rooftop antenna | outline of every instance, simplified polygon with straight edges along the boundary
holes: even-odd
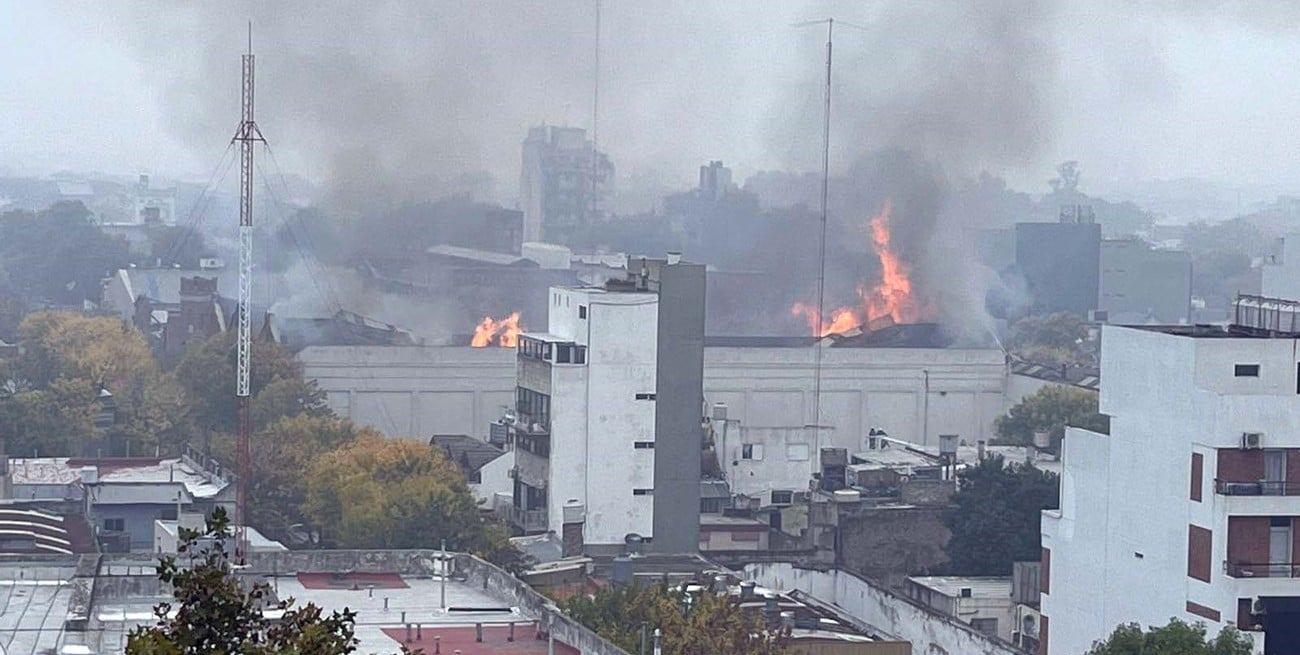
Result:
[[[815,337],[822,338],[825,304],[826,248],[828,213],[829,157],[832,91],[833,33],[836,23],[866,31],[865,27],[831,18],[795,23],[792,27],[806,27],[825,24],[827,28],[823,124],[822,171],[820,206],[819,245]],[[819,342],[814,344],[814,353],[813,452],[814,471],[820,470],[820,432],[822,424],[821,407],[822,363],[822,348]]]
[[[248,52],[242,56],[241,121],[231,142],[240,145],[240,186],[237,343],[236,395],[238,403],[238,441],[236,522],[236,561],[244,563],[248,548],[247,525],[248,486],[251,475],[251,437],[252,425],[250,403],[251,339],[251,304],[254,149],[254,143],[265,141],[254,119],[254,77],[255,59],[252,51],[251,20],[248,26]]]

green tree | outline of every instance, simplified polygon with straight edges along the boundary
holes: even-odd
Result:
[[[210,253],[203,234],[194,228],[182,226],[155,226],[148,229],[147,234],[150,244],[151,258],[144,263],[148,265],[160,265],[166,267],[179,266],[186,269],[194,269],[198,267],[200,258]]]
[[[1051,441],[1050,449],[1057,453],[1067,425],[1102,433],[1109,433],[1109,417],[1098,412],[1098,396],[1096,392],[1078,388],[1048,384],[1011,407],[1006,415],[995,419],[995,429],[1000,437],[1023,444],[1033,444],[1034,433],[1047,432]]]
[[[1233,627],[1227,627],[1212,639],[1208,638],[1205,625],[1201,623],[1190,625],[1174,618],[1166,626],[1152,627],[1145,632],[1137,623],[1124,624],[1117,627],[1107,640],[1096,642],[1086,655],[1249,655],[1253,652],[1252,643],[1248,638]]]
[[[1006,347],[1022,359],[1039,363],[1058,365],[1062,364],[1081,365],[1091,363],[1084,344],[1088,336],[1088,326],[1080,317],[1068,312],[1026,316],[1014,322],[1008,332]]]
[[[1057,476],[1028,465],[1006,464],[1000,456],[985,458],[975,466],[962,471],[958,477],[958,489],[952,500],[952,507],[944,513],[944,523],[952,534],[944,549],[949,559],[946,568],[956,575],[985,576],[1010,575],[1013,561],[1040,560],[1040,523],[1042,510],[1057,507],[1059,503]]]
[[[189,403],[182,389],[153,359],[143,335],[113,318],[94,318],[68,312],[39,312],[28,315],[20,325],[22,355],[7,368],[14,395],[3,402],[4,432],[18,452],[39,451],[48,455],[79,455],[89,439],[95,436],[90,421],[99,410],[97,402],[101,388],[111,392],[115,406],[115,423],[105,436],[110,441],[99,446],[106,454],[115,453],[129,443],[139,452],[157,449],[172,451],[190,434]]]
[[[350,421],[302,413],[295,416],[282,416],[255,434],[252,443],[252,475],[248,485],[250,523],[272,538],[289,539],[292,526],[308,522],[303,510],[306,501],[308,472],[314,457],[352,442],[360,435],[383,438],[371,429],[356,429]],[[235,461],[234,437],[225,440],[222,456],[226,461]]]
[[[233,329],[190,345],[175,370],[175,375],[192,400],[193,415],[200,428],[230,433],[238,428],[238,402],[235,396],[235,374],[237,359]],[[289,352],[277,343],[258,340],[253,343],[252,359],[253,365],[250,374],[250,390],[255,398],[274,380],[302,380],[302,367]],[[268,422],[275,419],[266,415]]]
[[[322,532],[324,541],[343,548],[436,548],[444,538],[449,548],[472,552],[495,563],[518,566],[520,557],[497,524],[482,517],[461,470],[441,449],[414,440],[388,439],[372,431],[365,431],[352,441],[315,459],[307,473],[305,514]]]
[[[156,625],[133,629],[127,639],[126,655],[341,655],[354,652],[358,643],[354,635],[355,614],[346,610],[326,615],[315,604],[296,606],[293,599],[277,600],[267,583],[257,582],[247,589],[234,573],[224,544],[233,536],[224,509],[217,508],[207,522],[206,530],[202,533],[182,528],[179,555],[162,557],[157,570],[159,580],[172,587],[173,602],[164,602],[155,607]],[[266,618],[264,610],[281,610],[284,616],[277,621]]]
[[[335,413],[328,407],[326,393],[320,389],[315,380],[306,380],[299,378],[276,378],[267,384],[251,402],[253,425],[259,429],[268,426],[282,418],[304,415],[313,418],[333,418]]]
[[[641,625],[646,624],[648,630],[660,629],[662,633],[662,651],[667,655],[779,655],[787,652],[790,632],[781,628],[773,629],[763,625],[761,616],[743,609],[735,597],[704,593],[693,594],[687,604],[684,589],[665,584],[653,585],[628,584],[603,588],[593,596],[577,595],[563,603],[563,610],[572,618],[628,652],[639,652]]]
[[[0,214],[0,267],[5,273],[6,288],[0,288],[0,295],[22,299],[29,304],[51,303],[78,306],[85,300],[98,300],[101,293],[101,280],[111,272],[127,265],[129,261],[129,247],[124,239],[107,235],[91,222],[91,213],[79,202],[60,202],[41,212],[15,211]]]

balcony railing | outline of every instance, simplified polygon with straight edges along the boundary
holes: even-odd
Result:
[[[540,435],[545,435],[549,434],[549,416],[534,416],[518,410],[516,410],[516,417],[513,428],[517,433]]]
[[[497,508],[500,513],[504,514],[508,522],[526,532],[541,532],[547,530],[548,517],[545,509],[524,510],[510,505],[503,505]]]
[[[1239,578],[1300,578],[1300,563],[1293,562],[1275,563],[1243,563],[1225,562],[1225,570],[1230,577]]]
[[[1215,492],[1220,495],[1237,496],[1288,496],[1295,495],[1300,496],[1300,482],[1277,481],[1237,482],[1215,479]]]

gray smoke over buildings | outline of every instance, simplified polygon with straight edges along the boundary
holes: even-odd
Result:
[[[832,218],[841,226],[837,234],[863,242],[861,228],[887,198],[894,200],[894,243],[949,324],[983,319],[983,294],[997,276],[975,264],[968,231],[987,219],[946,205],[954,184],[981,171],[1046,169],[1060,125],[1061,63],[1076,22],[1096,17],[1117,27],[1145,12],[1191,21],[1208,20],[1202,11],[1008,0],[1003,2],[887,2],[866,7],[856,2],[760,2],[664,4],[605,0],[600,141],[621,170],[648,179],[686,181],[697,163],[738,152],[785,170],[811,170],[820,163],[824,29],[789,27],[796,21],[832,15],[867,26],[837,30],[832,157]],[[239,62],[247,19],[253,22],[258,71],[258,118],[285,168],[323,182],[323,199],[336,213],[354,217],[381,207],[464,192],[514,205],[522,139],[528,127],[544,121],[591,127],[595,3],[534,0],[480,3],[329,0],[312,4],[247,2],[86,6],[102,13],[107,32],[127,44],[155,83],[171,127],[198,153],[219,154],[238,120]],[[1113,47],[1103,44],[1105,73],[1159,92],[1167,86],[1158,47],[1130,34]],[[1214,19],[1278,23],[1276,4],[1241,2]],[[863,262],[831,262],[829,288],[849,290],[861,279]]]

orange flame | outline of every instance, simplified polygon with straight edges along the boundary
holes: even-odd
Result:
[[[513,312],[507,317],[497,320],[490,317],[485,317],[476,325],[474,334],[471,341],[471,346],[475,348],[482,348],[491,345],[495,338],[497,346],[513,348],[517,346],[519,334],[525,329],[520,324],[520,312]]]
[[[792,315],[804,317],[814,335],[820,337],[847,332],[856,328],[876,329],[889,324],[917,322],[929,314],[928,307],[914,295],[909,266],[900,259],[891,244],[890,222],[892,202],[887,199],[880,212],[868,222],[872,245],[880,261],[880,281],[871,287],[860,286],[857,290],[861,306],[853,307],[842,307],[832,310],[829,320],[819,317],[815,307],[802,303],[795,303],[791,310]]]

